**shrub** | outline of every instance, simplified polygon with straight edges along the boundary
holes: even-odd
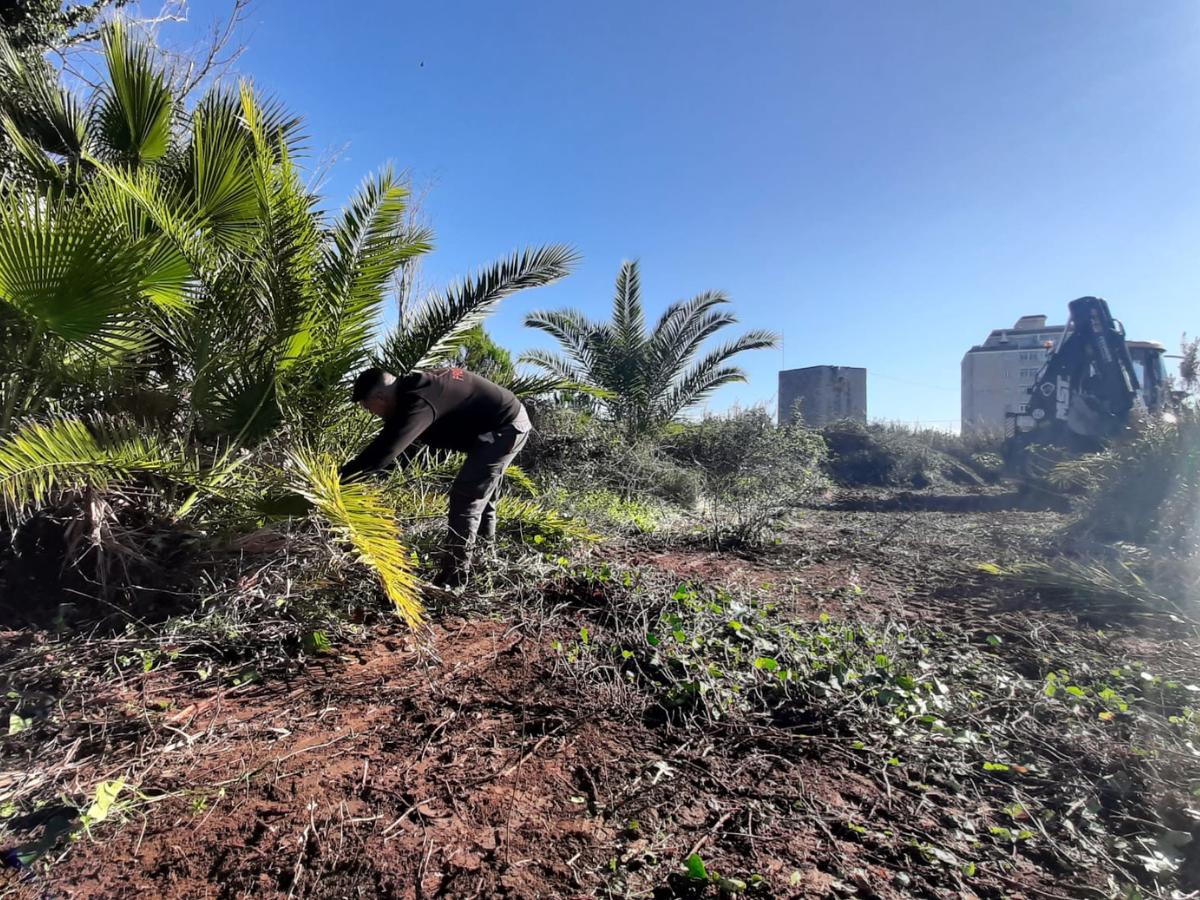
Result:
[[[520,457],[520,464],[547,489],[558,489],[577,494],[609,489],[625,500],[659,499],[689,508],[695,505],[700,492],[700,478],[695,472],[681,466],[649,441],[628,442],[617,427],[591,413],[573,408],[557,408],[535,403],[529,406],[535,429]]]
[[[896,424],[879,424],[865,425],[852,420],[842,420],[825,426],[821,431],[829,449],[829,472],[836,481],[846,486],[881,486],[925,488],[941,483],[976,486],[1000,480],[1003,464],[1000,452],[1003,437],[997,433],[960,435],[933,429],[918,429]]]
[[[1055,484],[1082,488],[1084,494],[1077,503],[1078,519],[1071,527],[1073,534],[1109,541],[1128,541],[1187,556],[1200,552],[1200,414],[1194,409],[1185,409],[1172,421],[1148,422],[1132,430],[1127,438],[1108,447],[1105,451],[1060,463],[1051,473]]]
[[[677,427],[669,439],[668,453],[681,463],[691,466],[700,476],[709,519],[709,533],[715,544],[760,543],[770,528],[780,522],[791,511],[810,501],[827,484],[821,470],[826,456],[826,445],[819,434],[802,426],[775,426],[773,419],[761,406],[720,416],[708,416],[701,422]]]

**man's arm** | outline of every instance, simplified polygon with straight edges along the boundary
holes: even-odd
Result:
[[[384,425],[377,437],[353,459],[341,468],[340,475],[343,481],[353,480],[363,473],[385,468],[406,450],[435,420],[434,409],[421,398],[413,398],[411,405],[396,412]]]

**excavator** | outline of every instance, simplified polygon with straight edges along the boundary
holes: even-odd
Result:
[[[1069,321],[1057,347],[1048,347],[1049,357],[1038,373],[1023,412],[1008,413],[1004,454],[1009,468],[1016,473],[1034,475],[1040,467],[1032,464],[1031,449],[1035,444],[1070,454],[1096,452],[1127,427],[1136,409],[1150,414],[1165,413],[1171,402],[1164,365],[1165,348],[1156,342],[1127,341],[1123,324],[1112,316],[1105,299],[1087,296],[1069,302]]]

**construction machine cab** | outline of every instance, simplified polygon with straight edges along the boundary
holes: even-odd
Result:
[[[1105,300],[1097,297],[1083,297],[1069,303],[1070,315],[1063,337],[1038,373],[1023,412],[1008,414],[1006,455],[1012,460],[1032,443],[1054,445],[1072,452],[1093,452],[1124,429],[1135,406],[1154,413],[1164,405],[1165,375],[1163,360],[1165,349],[1155,342],[1128,342],[1121,322],[1113,317]]]

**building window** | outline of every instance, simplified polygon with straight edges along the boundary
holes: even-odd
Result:
[[[1035,380],[1038,370],[1037,368],[1022,368],[1020,370],[1019,377],[1023,380]]]

